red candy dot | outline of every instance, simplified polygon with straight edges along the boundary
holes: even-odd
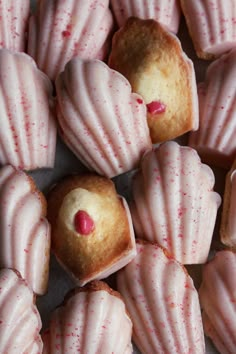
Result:
[[[163,103],[159,101],[153,101],[145,106],[147,106],[147,108],[148,112],[152,114],[157,114],[164,113],[166,110],[166,105]]]
[[[75,214],[74,219],[74,224],[76,232],[77,232],[82,235],[88,235],[93,231],[95,226],[94,223],[93,219],[89,216],[87,212],[82,210],[80,210]]]

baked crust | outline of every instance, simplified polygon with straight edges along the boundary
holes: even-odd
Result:
[[[79,285],[84,285],[90,280],[103,278],[104,273],[106,275],[108,269],[113,267],[130,253],[135,253],[135,247],[132,232],[126,208],[124,206],[122,198],[117,195],[113,182],[107,178],[92,174],[81,175],[69,177],[58,184],[50,191],[48,198],[48,218],[52,228],[52,248],[59,261],[71,274],[75,278]],[[71,192],[75,193],[80,189],[93,193],[94,201],[99,198],[99,204],[97,209],[94,202],[97,220],[93,231],[88,235],[81,235],[74,230],[68,228],[61,210],[65,198]],[[92,204],[90,199],[87,204]]]
[[[167,31],[157,22],[153,20],[143,20],[132,17],[126,23],[124,27],[117,31],[113,38],[112,49],[109,59],[109,66],[120,72],[128,79],[131,84],[133,91],[138,93],[143,97],[146,104],[157,101],[163,103],[166,108],[164,112],[160,113],[148,113],[147,116],[152,142],[155,143],[173,139],[183,134],[188,131],[197,129],[198,125],[198,111],[196,81],[192,61],[184,54],[179,40],[174,35]]]

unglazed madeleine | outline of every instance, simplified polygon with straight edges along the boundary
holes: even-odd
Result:
[[[34,296],[32,291],[28,287],[24,280],[19,277],[13,270],[7,269],[1,269],[0,273],[0,351],[3,354],[37,354],[42,353],[42,348],[43,346],[41,338],[39,334],[41,327],[41,321],[40,316],[34,302]]]
[[[122,294],[133,324],[133,338],[135,343],[143,354],[157,353],[174,354],[189,354],[187,353],[198,354],[205,353],[205,347],[200,309],[197,291],[194,287],[192,280],[182,265],[172,258],[167,255],[163,250],[155,244],[140,242],[137,245],[137,255],[131,263],[118,272],[117,279],[118,289]]]
[[[236,5],[235,0],[227,0],[223,1],[219,0],[181,0],[182,9],[185,16],[189,31],[198,56],[204,59],[212,59],[225,53],[236,46]]]
[[[213,189],[215,181],[214,175],[211,169],[206,165],[202,164],[196,151],[188,147],[183,147],[174,142],[166,142],[144,156],[140,169],[134,177],[132,189],[133,193],[133,203],[131,207],[131,212],[136,233],[138,237],[153,241],[164,247],[179,261],[184,264],[204,263],[207,259],[214,229],[217,211],[221,201],[220,197]]]
[[[221,219],[220,234],[222,243],[228,246],[236,249],[236,160],[231,169],[228,173],[226,178],[224,195],[223,202],[223,209]]]
[[[25,50],[26,44],[26,33],[28,26],[28,20],[30,12],[30,0],[10,0],[6,1],[1,1],[0,4],[0,48],[6,48],[15,51],[21,52]]]
[[[116,20],[119,27],[123,26],[128,18],[133,16],[144,19],[154,19],[160,23],[169,30],[175,33],[177,33],[179,25],[180,15],[179,0],[172,0],[167,2],[166,0],[133,0],[129,1],[125,0],[111,0],[111,7]]]
[[[52,314],[48,331],[43,334],[44,347],[43,354],[69,354],[73,353],[90,354],[106,354],[110,353],[117,354],[133,354],[131,341],[132,329],[132,324],[130,319],[126,312],[124,303],[119,293],[111,289],[106,283],[99,281],[95,281],[82,288],[77,288],[68,295],[63,305],[57,308]]]
[[[112,181],[104,177],[93,174],[87,174],[83,175],[72,176],[65,179],[52,188],[48,197],[48,218],[52,228],[52,249],[60,263],[69,273],[74,278],[78,285],[82,286],[92,280],[105,278],[123,267],[135,257],[136,251],[133,228],[129,209],[125,200],[116,193],[115,187]]]
[[[235,49],[211,63],[207,70],[205,82],[200,84],[198,89],[200,114],[199,130],[195,132],[190,133],[189,145],[195,147],[205,162],[230,169],[235,157],[236,151],[236,86],[235,82],[236,72],[236,49]]]
[[[67,1],[63,0],[39,0],[36,13],[30,19],[29,33],[28,52],[35,60],[41,70],[45,72],[53,81],[56,77],[63,70],[65,65],[72,57],[78,56],[85,59],[92,59],[94,58],[103,59],[107,53],[107,39],[110,33],[113,23],[112,15],[108,7],[110,1],[106,0],[93,1],[95,0],[71,0]]]
[[[173,139],[191,130],[196,130],[198,127],[198,102],[196,81],[194,68],[192,62],[183,51],[180,41],[174,34],[168,31],[155,20],[144,20],[132,17],[128,19],[123,27],[114,34],[112,41],[112,49],[109,58],[109,66],[123,74],[129,80],[133,92],[140,94],[143,98],[147,106],[147,116],[152,142],[157,143]]]
[[[234,354],[236,346],[236,253],[228,250],[224,250],[217,253],[215,257],[208,263],[204,266],[203,273],[203,281],[199,291],[201,307],[203,308],[203,322],[205,334],[211,338],[214,344],[221,354]]]
[[[45,218],[46,210],[46,202],[43,196],[39,191],[31,178],[22,171],[9,166],[0,169],[0,268],[11,268],[16,269],[27,282],[34,292],[41,295],[45,293],[47,289],[49,265],[50,243],[50,227],[48,222]]]
[[[0,127],[0,164],[4,165],[8,164],[28,170],[45,167],[53,167],[55,156],[56,134],[56,127],[52,111],[52,86],[47,76],[37,69],[34,61],[27,55],[23,53],[14,53],[3,48],[0,52]]]
[[[86,166],[100,174],[110,178],[133,169],[137,167],[144,152],[152,147],[146,119],[146,108],[141,96],[131,92],[131,88],[127,79],[117,72],[111,69],[103,62],[96,60],[85,61],[79,58],[73,58],[66,66],[65,71],[58,76],[56,83],[57,99],[58,103],[57,110],[58,121],[60,126],[61,134],[64,141],[76,155]]]

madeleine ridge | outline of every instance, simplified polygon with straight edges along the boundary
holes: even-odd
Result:
[[[236,8],[234,0],[223,0],[225,1],[217,0],[212,1],[210,0],[180,0],[182,10],[186,20],[190,35],[192,38],[197,55],[202,59],[211,60],[224,54],[236,46]]]
[[[24,53],[13,52],[1,48],[0,53],[0,135],[0,165],[10,164],[16,167],[26,170],[32,170],[40,168],[52,168],[54,165],[56,145],[56,123],[54,117],[53,107],[52,86],[50,81],[46,75],[39,70],[31,57]]]
[[[30,13],[30,0],[9,0],[5,1],[1,1],[0,4],[0,48],[4,48],[15,51],[21,52],[25,51],[26,47],[26,34],[28,27],[28,20]]]
[[[104,59],[107,54],[110,33],[113,26],[113,18],[109,6],[109,0],[103,0],[97,1],[91,0],[41,0],[37,2],[36,13],[30,17],[29,30],[28,53],[34,58],[39,68],[47,74],[51,80],[55,80],[57,75],[63,70],[66,63],[74,57],[78,56],[85,59]]]
[[[82,288],[77,288],[71,291],[66,297],[64,303],[60,306],[52,313],[48,330],[45,331],[42,336],[44,344],[44,349],[43,354],[49,354],[53,352],[54,348],[57,348],[56,354],[75,353],[98,353],[129,354],[133,353],[131,340],[132,332],[132,323],[126,311],[124,303],[119,293],[111,289],[106,283],[99,281],[94,281]]]
[[[152,151],[147,153],[142,160],[140,168],[134,176],[132,187],[133,199],[131,206],[131,212],[135,230],[137,237],[145,239],[152,242],[156,242],[161,246],[167,249],[171,255],[183,264],[190,264],[205,263],[208,257],[216,219],[217,211],[221,202],[221,198],[219,194],[213,191],[215,180],[214,174],[210,167],[202,163],[197,153],[194,149],[185,146],[181,146],[172,141],[160,145]]]
[[[180,8],[178,0],[171,0],[167,2],[166,0],[128,0],[111,0],[111,8],[117,23],[119,27],[123,26],[129,17],[137,17],[143,19],[153,19],[157,21],[161,24],[168,30],[176,34],[178,31],[180,19]]]
[[[221,217],[220,232],[221,242],[227,246],[236,250],[236,217],[235,219],[236,211],[236,159],[226,177],[225,183],[225,187],[223,201],[223,208]]]
[[[29,287],[38,295],[42,295],[46,293],[48,285],[51,233],[50,225],[45,217],[47,208],[45,199],[43,195],[37,188],[32,178],[22,171],[11,166],[6,166],[0,170],[0,266],[2,268],[11,268],[17,270],[27,282]]]
[[[119,271],[117,275],[117,286],[118,290],[122,295],[133,324],[133,338],[135,343],[142,353],[172,353],[181,354],[185,353],[200,354],[205,353],[205,346],[199,301],[197,292],[190,277],[184,267],[173,258],[163,251],[157,244],[153,244],[146,242],[138,241],[137,246],[137,256],[124,268]]]
[[[210,337],[218,351],[221,353],[234,353],[236,346],[236,281],[236,253],[229,250],[225,250],[216,253],[215,257],[206,264],[203,268],[203,280],[199,292],[200,301],[203,312],[203,323],[205,334]]]
[[[61,265],[65,268],[74,279],[79,286],[83,286],[88,282],[95,279],[102,279],[122,268],[134,258],[136,254],[134,235],[129,209],[125,200],[116,194],[116,191],[112,181],[106,178],[91,174],[89,175],[81,175],[69,177],[57,184],[50,192],[48,198],[48,218],[52,228],[52,249]]]
[[[195,132],[191,132],[189,136],[189,145],[197,150],[203,161],[210,164],[228,169],[230,168],[235,158],[236,150],[236,87],[235,83],[236,71],[236,49],[233,50],[214,61],[208,66],[205,81],[198,85],[199,105],[200,116],[199,123],[199,129]]]
[[[42,353],[43,347],[41,336],[39,335],[42,325],[40,316],[35,303],[34,293],[28,287],[26,282],[11,269],[1,269],[0,274],[0,353],[15,354],[24,353],[37,354]]]
[[[111,69],[103,62],[96,60],[83,60],[80,58],[73,58],[66,66],[64,71],[58,77],[56,81],[57,101],[57,116],[62,139],[81,161],[91,170],[110,178],[137,168],[144,153],[152,148],[146,117],[146,108],[142,97],[132,92],[130,85],[126,78],[119,73]]]

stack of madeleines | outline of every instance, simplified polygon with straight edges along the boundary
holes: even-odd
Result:
[[[142,354],[203,354],[207,350],[204,334],[210,338],[219,353],[236,354],[236,71],[236,6],[234,0],[169,0],[38,0],[37,4],[28,0],[1,0],[0,6],[0,270],[0,354],[126,354],[137,353],[134,344]],[[61,289],[53,286],[50,296],[54,311],[45,315],[49,320],[43,324],[37,303],[46,302],[50,275],[53,269],[49,267],[51,252],[74,284],[61,303],[54,301]],[[194,47],[189,56],[183,51],[179,28],[182,15]],[[69,150],[68,158],[81,163],[81,173],[61,161],[66,145]],[[35,184],[38,176],[54,176],[43,191]],[[204,81],[199,83],[195,65],[207,67]],[[127,179],[128,193],[119,194],[116,185]],[[225,180],[225,192],[220,191],[217,169]],[[56,180],[54,174],[57,166],[64,178]],[[196,281],[194,274],[200,272],[200,281]],[[212,242],[219,235],[220,240]]]

